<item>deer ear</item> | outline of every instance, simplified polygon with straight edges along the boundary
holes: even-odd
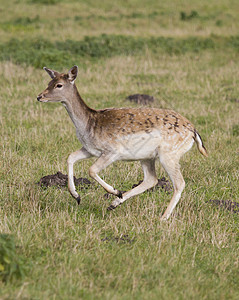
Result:
[[[53,70],[49,69],[45,67],[43,69],[49,74],[52,79],[53,79],[59,75],[59,73]]]
[[[77,76],[78,72],[78,68],[76,65],[72,67],[68,72],[68,77],[71,82],[71,83],[75,83],[74,82]]]

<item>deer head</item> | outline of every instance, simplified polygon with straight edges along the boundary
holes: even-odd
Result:
[[[37,100],[41,102],[67,102],[67,99],[71,98],[76,88],[74,83],[77,76],[78,71],[78,67],[74,65],[66,74],[62,73],[59,73],[53,70],[44,67],[44,70],[49,74],[52,79],[49,83],[47,88],[41,93],[37,96]]]

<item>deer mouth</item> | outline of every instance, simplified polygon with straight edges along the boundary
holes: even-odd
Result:
[[[40,99],[37,101],[44,103],[48,102],[50,100],[44,99]]]
[[[51,98],[41,97],[43,96],[38,96],[37,99],[39,102],[44,102],[42,103],[51,102],[58,102],[60,101],[49,99]]]

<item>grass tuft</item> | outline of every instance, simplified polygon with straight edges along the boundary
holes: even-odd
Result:
[[[182,11],[180,14],[180,19],[183,21],[187,21],[191,20],[195,18],[198,18],[199,16],[198,12],[194,10],[192,10],[190,14],[185,13],[187,12]]]
[[[36,4],[51,5],[53,5],[58,3],[62,0],[30,0],[31,3]]]
[[[22,279],[24,277],[26,268],[25,263],[23,259],[19,254],[16,248],[15,240],[13,236],[8,234],[0,234],[0,280],[4,281],[5,282],[11,280],[15,279],[14,278],[18,279]]]

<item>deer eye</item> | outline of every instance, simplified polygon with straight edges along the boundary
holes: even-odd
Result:
[[[59,83],[54,87],[57,88],[62,88],[63,85],[60,83]]]

